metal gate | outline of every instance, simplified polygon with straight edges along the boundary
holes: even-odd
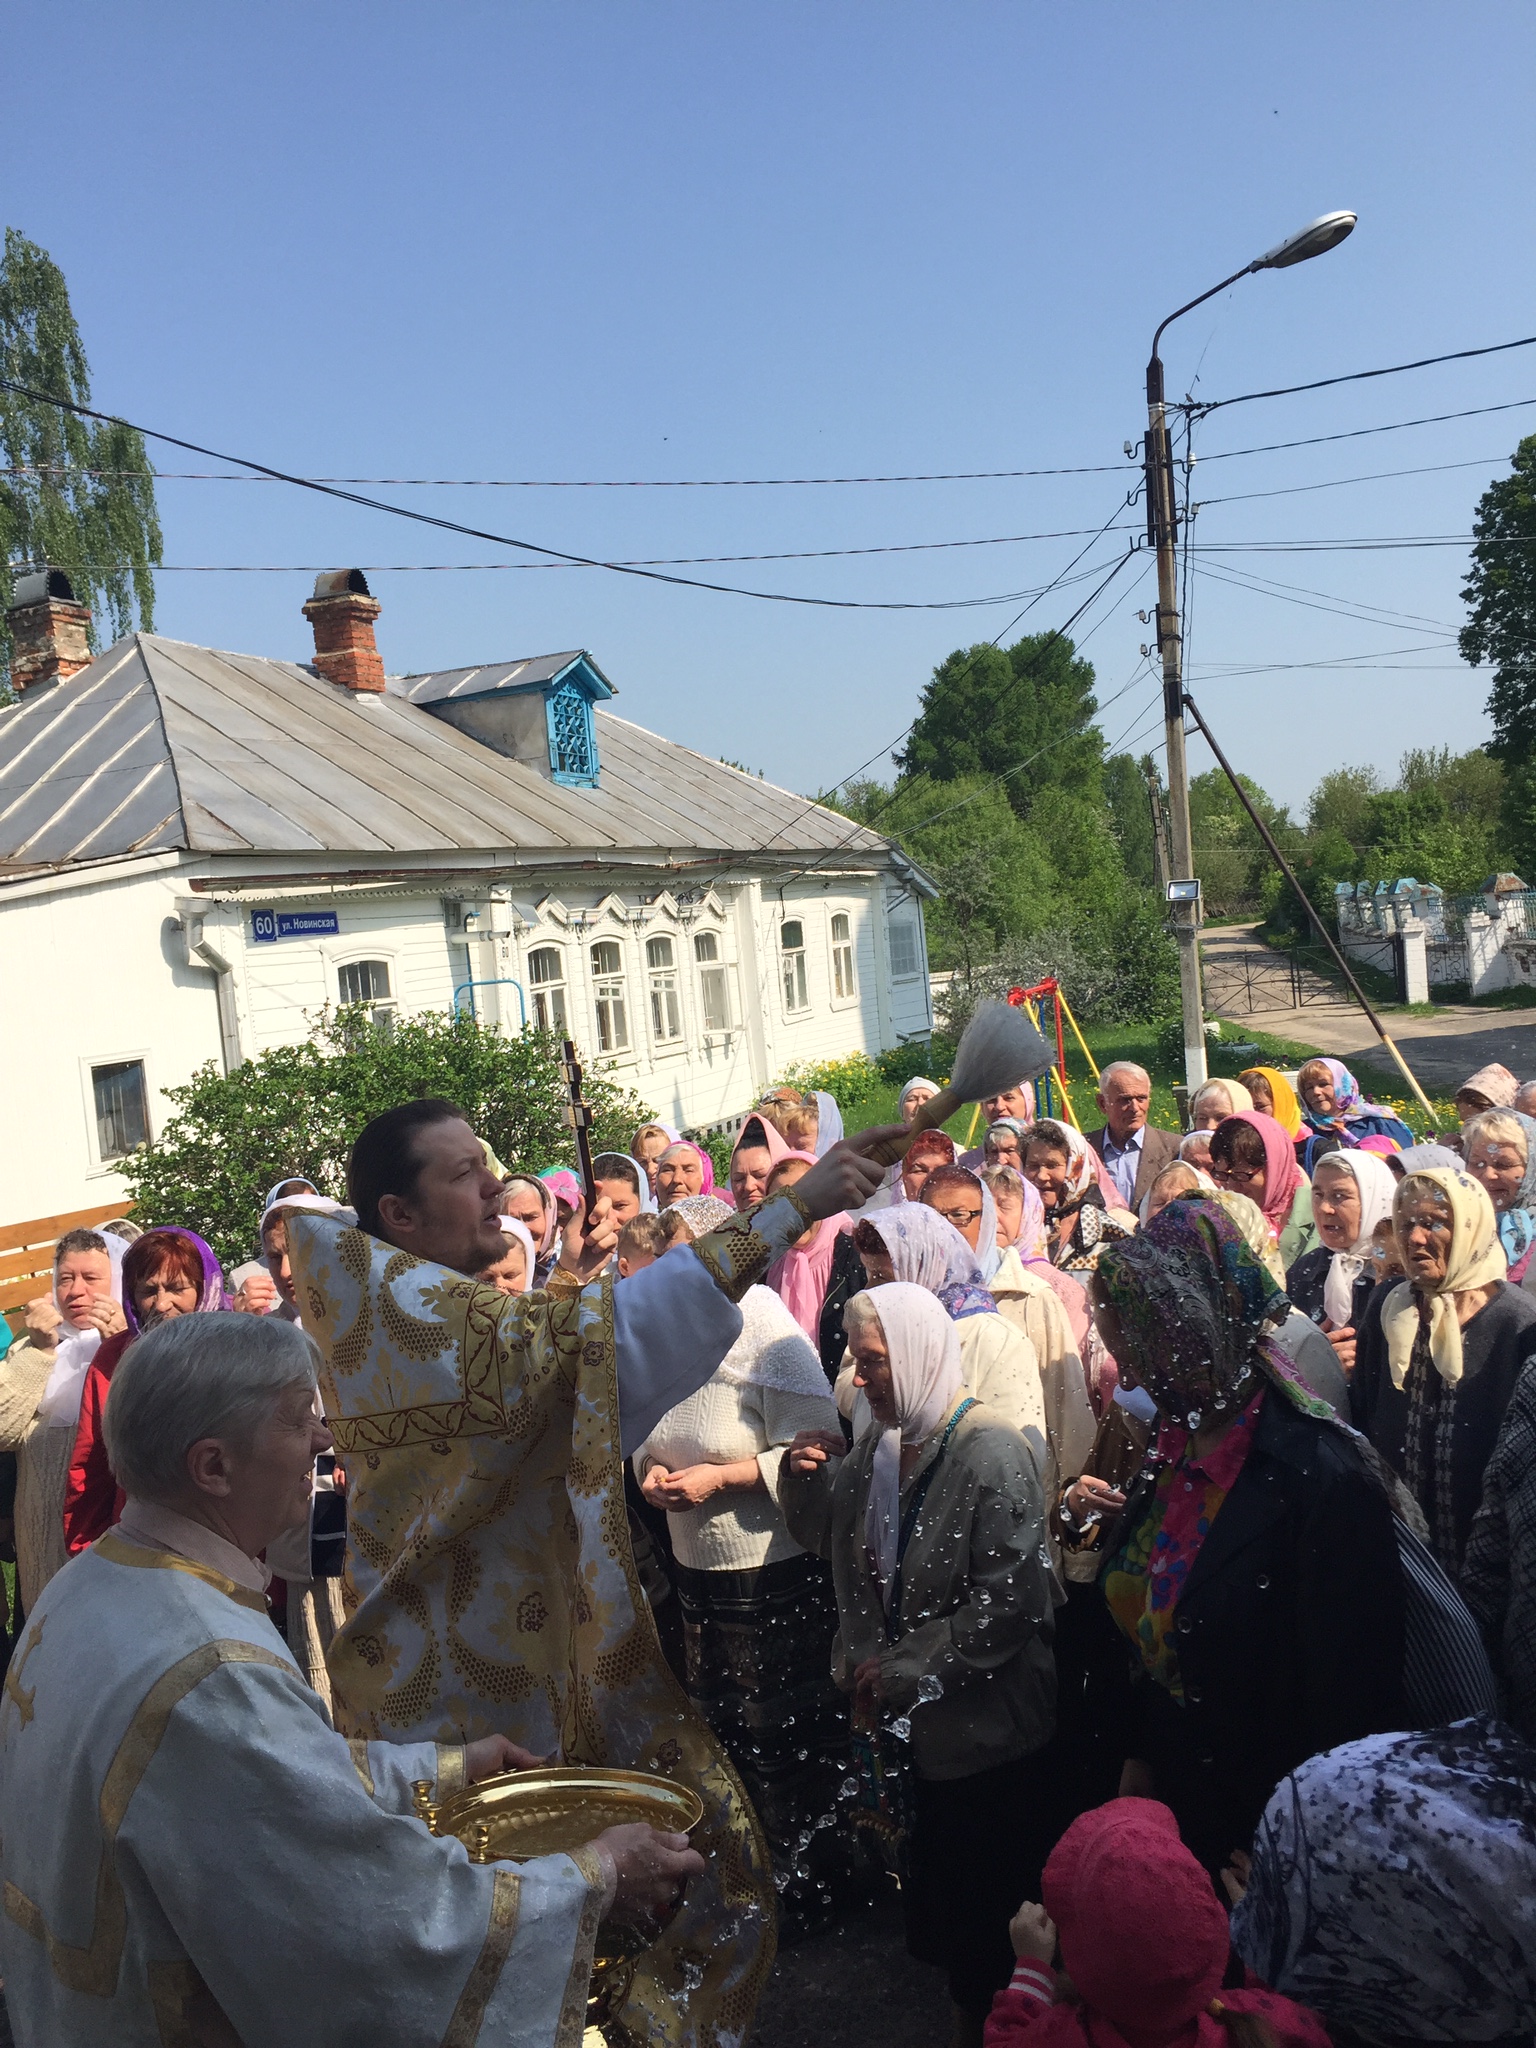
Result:
[[[1209,1014],[1252,1015],[1310,1007],[1350,1007],[1352,1000],[1344,986],[1317,970],[1293,950],[1283,953],[1252,948],[1222,952],[1207,952],[1202,957],[1202,977],[1205,1009]]]

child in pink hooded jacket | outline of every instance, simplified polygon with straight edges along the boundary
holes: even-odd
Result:
[[[1329,2036],[1315,2014],[1249,1979],[1244,1989],[1221,1989],[1230,1958],[1229,1924],[1205,1871],[1180,1840],[1172,1812],[1158,1801],[1121,1797],[1082,1816],[1063,1835],[1044,1868],[1042,1906],[1024,1903],[1010,1928],[1018,1962],[1009,1986],[996,1994],[985,2032],[985,2048],[1329,2048]],[[1059,1937],[1063,1977],[1051,1968]]]

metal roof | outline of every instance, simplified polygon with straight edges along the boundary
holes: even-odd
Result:
[[[611,692],[612,688],[583,651],[576,650],[511,662],[387,679],[386,688],[421,706],[439,701],[491,695],[503,690],[518,690],[551,683],[576,664],[586,662]]]
[[[301,666],[138,634],[120,641],[84,670],[0,712],[0,863],[51,866],[178,849],[209,853],[397,855],[468,851],[532,858],[569,855],[751,855],[771,844],[767,862],[844,848],[853,862],[888,861],[888,842],[801,798],[598,709],[599,787],[565,788],[448,724],[411,700],[415,686],[432,685],[437,699],[455,693],[455,678],[480,677],[479,689],[547,680],[579,656],[564,653],[521,664],[392,680],[383,694],[356,694]]]

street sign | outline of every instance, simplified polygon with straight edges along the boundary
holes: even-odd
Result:
[[[269,908],[259,908],[251,911],[251,934],[254,943],[272,943],[288,939],[339,936],[339,916],[335,911],[275,911]]]

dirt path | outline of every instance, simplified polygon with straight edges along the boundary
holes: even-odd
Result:
[[[1256,926],[1217,928],[1202,935],[1202,959],[1208,984],[1207,1013],[1305,1044],[1402,1085],[1402,1077],[1362,1013],[1319,976],[1306,972],[1293,981],[1288,958],[1262,943]],[[1428,1092],[1449,1093],[1477,1067],[1496,1060],[1522,1079],[1536,1077],[1536,1012],[1487,1010],[1464,1005],[1444,1005],[1433,1018],[1387,1014],[1382,1017],[1407,1062]]]

